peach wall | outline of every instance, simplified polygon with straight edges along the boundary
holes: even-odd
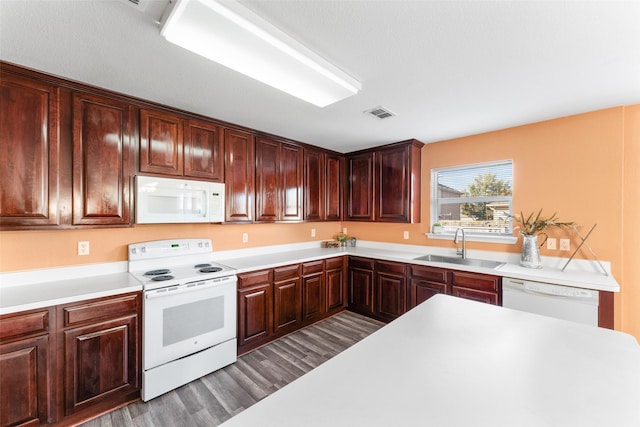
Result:
[[[622,217],[623,227],[623,233],[621,237],[623,258],[622,277],[624,288],[618,305],[621,319],[621,329],[635,335],[640,342],[640,203],[640,105],[625,108],[624,159],[624,177],[623,188],[624,192]]]
[[[282,224],[228,225],[199,225],[191,224],[169,225],[140,225],[130,228],[78,230],[26,231],[8,231],[0,232],[0,271],[13,271],[107,262],[127,261],[127,245],[131,243],[152,240],[179,238],[212,238],[215,250],[228,250],[280,244],[332,239],[340,230],[340,222],[314,223]],[[77,241],[89,241],[91,254],[87,256],[77,256]],[[249,236],[248,244],[242,243],[242,235],[245,231]],[[312,228],[316,228],[316,237],[311,237]]]

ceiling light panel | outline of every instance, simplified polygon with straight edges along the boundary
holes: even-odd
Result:
[[[323,107],[356,94],[362,88],[360,83],[271,24],[250,10],[235,1],[197,0],[177,0],[168,11],[162,21],[161,35],[173,43],[225,66],[294,96],[318,106]]]

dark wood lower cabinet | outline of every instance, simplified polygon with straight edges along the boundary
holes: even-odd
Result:
[[[409,298],[408,309],[413,308],[435,295],[439,293],[447,294],[451,294],[448,282],[448,274],[447,270],[435,267],[414,265],[410,265],[409,294]]]
[[[137,292],[56,306],[57,338],[57,368],[59,379],[57,386],[58,394],[61,400],[57,405],[56,419],[66,424],[79,422],[117,406],[139,398],[141,385],[141,316],[142,306],[141,293]]]
[[[300,265],[274,268],[274,282],[273,286],[274,292],[273,304],[274,318],[274,334],[281,335],[293,331],[299,328],[301,324],[301,288]]]
[[[0,396],[0,426],[32,426],[48,423],[51,419],[51,410],[53,402],[50,391],[52,381],[50,321],[53,312],[50,308],[24,312],[0,317]]]
[[[322,316],[325,311],[325,294],[324,290],[325,286],[324,264],[324,260],[319,260],[302,264],[302,316],[303,322],[311,321]]]
[[[109,399],[118,399],[119,395],[134,394],[139,388],[138,371],[136,367],[137,359],[135,353],[128,350],[136,347],[136,343],[138,331],[136,314],[94,325],[89,325],[64,331],[65,360],[64,379],[64,387],[65,415],[69,415],[87,408],[101,401],[105,401]]]
[[[325,266],[324,289],[325,295],[326,313],[330,315],[339,311],[343,310],[346,305],[347,297],[347,292],[345,268],[346,257],[338,257],[325,260]]]
[[[401,263],[382,261],[375,261],[375,313],[376,317],[390,321],[400,316],[406,312],[406,265]]]
[[[373,300],[374,296],[374,261],[370,259],[355,257],[349,257],[348,278],[349,289],[348,296],[348,308],[353,311],[367,315],[373,315],[375,309]]]
[[[328,259],[238,274],[238,353],[242,354],[265,344],[277,338],[345,309],[346,293],[344,270],[344,256]]]
[[[441,293],[497,305],[501,304],[501,280],[499,276],[445,269],[436,267],[417,265],[355,257],[349,257],[348,284],[349,291],[348,309],[387,322],[396,318],[435,295]]]
[[[140,330],[141,298],[140,293],[127,294],[0,316],[0,389],[2,396],[0,400],[0,426],[49,424],[68,425],[76,424],[121,405],[139,398],[141,381],[141,341]]]

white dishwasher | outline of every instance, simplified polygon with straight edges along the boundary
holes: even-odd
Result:
[[[503,277],[502,285],[503,289],[503,307],[514,309],[547,316],[582,323],[598,327],[598,314],[599,292],[594,290],[571,287],[540,282],[522,280],[513,278]]]

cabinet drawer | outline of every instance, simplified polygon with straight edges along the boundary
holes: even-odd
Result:
[[[467,288],[480,290],[494,292],[499,291],[500,277],[496,276],[458,271],[451,271],[452,279],[451,285],[455,286],[459,286]]]
[[[65,327],[74,325],[98,319],[113,318],[127,314],[136,313],[138,308],[139,294],[128,294],[123,296],[91,301],[76,305],[67,306],[62,308],[63,322]]]
[[[50,322],[50,316],[49,309],[39,311],[5,316],[0,321],[0,341],[4,341],[23,336],[41,333],[49,332]]]
[[[376,268],[377,272],[382,273],[387,273],[397,275],[405,275],[405,270],[406,264],[398,263],[394,262],[376,261]]]
[[[443,283],[443,284],[447,283],[447,270],[445,269],[435,267],[423,266],[411,265],[411,277],[417,277],[422,278],[432,282]]]
[[[291,279],[296,278],[300,276],[300,264],[286,266],[282,267],[274,268],[274,282],[278,282]]]
[[[326,270],[342,269],[343,267],[344,257],[337,257],[335,258],[330,258],[326,260]]]
[[[365,258],[350,257],[349,260],[349,267],[352,268],[357,268],[367,270],[373,270],[374,268],[374,260]]]
[[[261,270],[253,272],[238,274],[238,284],[239,288],[246,288],[258,285],[268,284],[271,283],[271,270]]]
[[[320,261],[315,261],[302,264],[302,272],[303,276],[306,276],[311,274],[315,274],[323,272],[324,268],[324,261],[322,260],[318,260]]]

